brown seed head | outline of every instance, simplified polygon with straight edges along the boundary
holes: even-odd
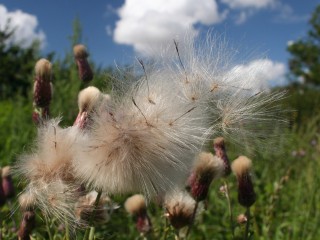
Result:
[[[41,58],[43,59],[38,60],[35,66],[35,71],[36,79],[34,80],[38,81],[38,80],[50,82],[51,81],[52,71],[52,65],[47,59]]]
[[[199,154],[199,155],[195,163],[194,167],[190,176],[188,180],[188,187],[189,185],[191,195],[198,201],[204,200],[207,196],[208,190],[212,180],[218,178],[222,176],[224,172],[224,164],[222,160],[211,153],[207,152],[203,152]]]
[[[11,175],[10,166],[4,166],[6,167],[2,168],[2,186],[4,193],[4,194],[6,197],[7,198],[11,198],[15,196],[15,191],[13,181]]]
[[[164,205],[167,211],[166,217],[167,216],[171,224],[174,228],[179,229],[188,225],[192,222],[193,218],[193,214],[196,202],[195,201],[188,193],[184,192],[175,192],[166,197],[165,203]]]
[[[252,164],[251,160],[244,156],[241,156],[232,162],[232,169],[237,178],[238,186],[238,200],[241,205],[248,208],[249,207],[254,203],[256,199],[256,195],[254,191],[253,184],[251,178],[250,172],[252,165]]]
[[[95,201],[97,196],[97,192],[96,191],[92,191],[86,195],[80,197],[78,202],[76,203],[76,207],[75,214],[78,220],[87,221],[89,221],[91,216],[93,212]],[[110,213],[113,209],[117,208],[111,201],[111,199],[107,196],[103,194],[101,197],[95,210],[95,221],[101,223],[105,223],[109,221],[110,219]]]
[[[216,137],[213,142],[213,146],[215,153],[215,155],[223,160],[224,164],[224,176],[228,176],[231,172],[230,162],[226,152],[225,142],[223,137]]]
[[[11,170],[10,166],[6,166],[2,168],[2,177],[6,177],[11,176]]]
[[[145,200],[144,196],[140,194],[137,194],[132,196],[127,199],[124,205],[126,210],[129,214],[134,215],[145,214],[147,209]]]
[[[238,215],[237,219],[237,223],[241,225],[246,223],[247,222],[247,218],[245,214],[241,214],[239,215]]]
[[[74,54],[75,58],[86,58],[88,57],[88,53],[86,47],[84,45],[80,44],[76,45],[75,45],[73,49]]]
[[[244,156],[239,156],[237,159],[232,162],[232,170],[236,176],[242,176],[244,174],[249,174],[250,171],[252,167],[252,161],[248,158]]]

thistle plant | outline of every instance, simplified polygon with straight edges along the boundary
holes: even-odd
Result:
[[[169,219],[170,224],[173,226],[176,231],[176,237],[180,240],[180,230],[185,227],[190,227],[195,219],[196,212],[199,208],[196,208],[196,202],[187,192],[180,190],[174,190],[166,195],[164,205],[166,212],[165,216]]]
[[[150,232],[152,229],[152,224],[149,217],[147,213],[147,208],[144,196],[140,194],[137,194],[130,197],[126,200],[125,205],[124,204],[126,211],[133,217],[137,229],[141,234],[143,236]]]
[[[79,77],[82,81],[86,83],[90,82],[93,78],[93,72],[89,64],[87,59],[89,55],[85,46],[81,44],[77,44],[79,45],[74,46],[73,50],[77,66],[78,66]]]
[[[72,127],[60,127],[60,118],[49,119],[48,111],[52,94],[51,75],[51,64],[46,60],[41,60],[37,63],[34,92],[35,107],[40,108],[38,132],[32,151],[22,154],[19,158],[16,168],[18,173],[27,183],[24,193],[32,199],[33,206],[38,207],[47,219],[50,215],[74,229],[83,225],[78,222],[85,217],[92,229],[93,220],[100,215],[102,196],[139,193],[144,195],[137,195],[127,200],[125,207],[135,217],[138,231],[145,233],[151,230],[150,220],[146,212],[145,202],[159,196],[165,196],[164,203],[167,217],[173,227],[178,230],[187,226],[189,232],[198,211],[198,203],[206,198],[210,184],[214,179],[230,174],[230,166],[222,137],[214,141],[215,155],[203,152],[204,147],[215,136],[224,135],[237,142],[243,137],[262,136],[277,122],[274,117],[277,112],[276,102],[283,97],[282,93],[256,93],[243,79],[232,73],[232,65],[218,57],[225,48],[216,41],[208,38],[202,47],[187,39],[182,45],[175,41],[169,51],[163,53],[161,57],[152,60],[153,64],[146,64],[138,58],[141,75],[128,80],[117,79],[111,92],[107,94],[92,86],[80,91],[78,98],[79,112]],[[80,79],[87,83],[93,78],[93,73],[87,60],[88,54],[84,45],[78,45],[73,48]],[[249,208],[253,202],[251,198],[243,195],[239,188],[239,201]],[[247,177],[242,177],[243,172],[238,176],[239,185],[243,188],[249,184]],[[188,181],[191,196],[186,192],[177,189],[183,189],[191,170],[193,169]],[[96,195],[89,202],[87,192],[95,191]],[[245,81],[254,81],[250,73]],[[32,218],[26,212],[25,221]],[[82,205],[90,205],[90,209],[84,209]],[[87,229],[84,239],[88,237],[89,233]],[[171,56],[173,47],[175,54]],[[265,126],[256,128],[252,126]],[[93,238],[94,230],[90,236]]]
[[[4,194],[7,200],[8,199],[13,198],[15,195],[15,188],[13,182],[11,171],[11,167],[10,166],[6,166],[2,168],[2,187]]]
[[[251,171],[252,163],[250,159],[244,156],[241,156],[232,162],[232,170],[236,176],[237,177],[238,189],[238,201],[242,206],[246,207],[246,226],[245,230],[244,239],[248,239],[249,237],[250,212],[250,208],[254,203],[256,200],[256,196],[251,178]]]
[[[32,114],[33,121],[37,124],[41,123],[45,119],[49,117],[49,106],[52,98],[53,88],[51,81],[52,77],[52,65],[47,59],[41,59],[36,63],[35,68],[34,86],[33,90],[34,106],[33,116]]]

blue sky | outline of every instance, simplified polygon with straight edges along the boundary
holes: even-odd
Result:
[[[308,28],[307,23],[311,13],[319,2],[315,0],[294,0],[290,1],[280,0],[179,0],[172,1],[168,0],[132,0],[106,1],[50,0],[45,1],[41,0],[26,1],[16,0],[0,0],[0,28],[3,28],[5,20],[10,17],[13,25],[20,28],[14,41],[25,40],[21,44],[27,46],[35,37],[42,40],[44,53],[52,51],[57,52],[57,56],[62,56],[69,49],[70,45],[68,38],[72,32],[72,23],[75,18],[79,18],[83,28],[83,41],[90,51],[91,57],[96,63],[104,66],[113,65],[115,61],[120,64],[132,62],[135,55],[146,54],[148,47],[156,48],[164,42],[170,40],[183,33],[188,28],[190,32],[195,33],[199,31],[203,33],[210,29],[219,33],[225,33],[229,43],[245,50],[246,54],[253,54],[258,58],[268,57],[270,71],[278,71],[275,78],[285,73],[287,61],[289,54],[285,51],[288,42],[305,36]]]

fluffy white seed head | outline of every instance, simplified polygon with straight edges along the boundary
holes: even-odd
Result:
[[[129,214],[134,215],[145,212],[147,207],[146,206],[146,202],[144,196],[140,194],[136,194],[130,197],[126,200],[124,205],[126,210]]]
[[[66,219],[72,224],[74,220],[74,205],[79,196],[79,188],[80,184],[77,184],[73,172],[71,162],[73,155],[73,146],[79,134],[78,129],[74,127],[63,129],[58,126],[59,120],[51,120],[39,128],[37,140],[33,152],[22,155],[19,160],[17,167],[17,172],[29,183],[24,191],[35,199],[35,205],[41,209],[43,213],[49,216],[54,216],[62,221]]]
[[[119,89],[114,88],[111,100],[97,111],[93,118],[92,130],[88,135],[88,141],[83,141],[78,145],[77,155],[73,164],[77,177],[97,189],[101,189],[110,194],[137,192],[141,192],[148,198],[162,193],[184,182],[187,174],[193,165],[195,155],[199,153],[204,144],[215,135],[224,136],[234,142],[253,142],[266,137],[266,133],[275,126],[277,109],[274,103],[282,97],[282,93],[276,94],[264,93],[256,94],[256,89],[250,89],[246,81],[253,81],[253,75],[248,74],[247,78],[239,77],[231,71],[234,66],[232,62],[232,53],[226,49],[225,43],[218,40],[208,38],[202,45],[188,40],[184,43],[176,45],[176,54],[172,57],[172,51],[164,54],[157,59],[153,59],[153,64],[145,64],[139,59],[140,70],[140,79],[128,74],[129,81],[122,80],[123,84]]]
[[[252,161],[248,158],[244,156],[241,156],[239,157],[233,161],[231,166],[232,170],[236,176],[242,176],[244,174],[248,174],[250,171],[252,167]]]
[[[79,92],[78,97],[78,102],[79,112],[87,111],[88,112],[92,111],[95,106],[99,101],[101,97],[101,93],[100,90],[95,87],[91,86],[89,87],[88,87]]]

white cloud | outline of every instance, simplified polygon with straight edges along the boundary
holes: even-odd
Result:
[[[221,0],[222,2],[226,4],[231,8],[235,9],[244,8],[254,8],[259,9],[269,7],[274,5],[276,1],[277,0]]]
[[[259,59],[251,61],[247,64],[242,64],[238,65],[231,69],[230,74],[237,81],[242,82],[246,82],[246,85],[241,87],[253,88],[259,90],[268,90],[270,87],[275,86],[284,85],[286,80],[285,78],[286,68],[286,64],[279,62],[274,62],[269,59]]]
[[[14,33],[11,37],[7,43],[9,44],[11,43],[18,44],[22,47],[28,47],[36,40],[40,41],[42,47],[44,45],[46,36],[43,31],[38,29],[38,21],[36,16],[26,13],[20,10],[9,12],[5,6],[0,4],[0,30],[4,30],[8,22],[9,29],[15,29]]]
[[[154,0],[150,1],[140,0],[126,0],[123,6],[118,11],[120,19],[116,24],[114,32],[114,41],[121,44],[132,45],[137,52],[146,54],[151,49],[155,50],[161,48],[161,45],[168,41],[172,41],[173,38],[177,39],[185,34],[188,29],[189,34],[194,36],[197,35],[197,31],[193,25],[199,23],[207,25],[215,24],[223,20],[226,16],[228,12],[219,13],[216,0],[173,0],[175,1],[167,0]]]

